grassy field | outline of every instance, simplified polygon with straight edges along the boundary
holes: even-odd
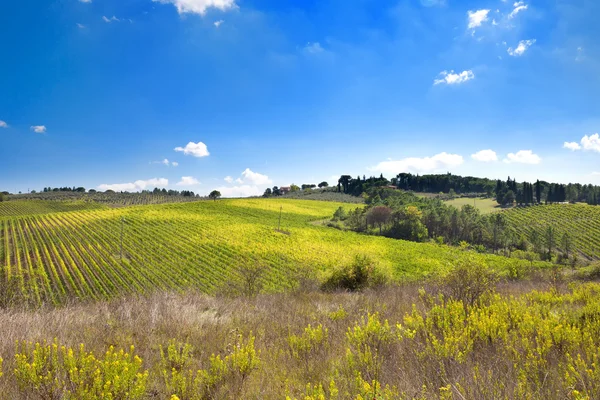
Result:
[[[264,199],[228,200],[85,210],[44,214],[31,212],[39,203],[22,205],[23,215],[14,217],[14,202],[0,203],[0,215],[13,215],[0,217],[0,258],[2,265],[0,280],[10,295],[31,304],[51,303],[60,304],[71,298],[102,299],[125,293],[142,293],[159,290],[180,290],[194,288],[206,293],[216,293],[227,282],[240,277],[240,266],[259,265],[265,268],[264,283],[269,291],[281,291],[294,284],[299,275],[320,279],[334,267],[349,264],[357,254],[369,256],[382,271],[397,281],[418,279],[434,272],[443,271],[469,257],[502,271],[527,263],[520,260],[468,252],[442,245],[416,243],[365,235],[312,225],[310,221],[328,218],[339,206],[355,207],[347,204],[303,200]],[[281,233],[276,231],[281,209]]]
[[[572,243],[572,249],[576,249],[580,254],[589,259],[600,259],[600,207],[583,204],[556,204],[552,205],[541,205],[529,207],[515,208],[505,211],[505,214],[512,226],[516,229],[518,233],[530,237],[533,230],[537,231],[542,238],[544,238],[548,227],[552,226],[555,230],[555,247],[564,253],[564,247],[562,241],[563,236],[566,232],[570,235]]]
[[[74,396],[70,399],[184,400],[199,399],[381,400],[478,399],[598,399],[600,395],[600,284],[550,284],[543,280],[530,282],[511,282],[498,285],[496,294],[484,294],[484,301],[473,305],[448,297],[441,301],[437,289],[410,285],[351,294],[312,292],[306,293],[261,295],[256,298],[216,298],[194,293],[178,294],[166,293],[36,311],[0,310],[0,355],[5,359],[0,372],[0,391],[4,400],[63,399],[67,390],[77,393],[87,392],[87,396]]]
[[[469,198],[463,197],[461,198],[457,198],[450,200],[445,201],[444,203],[455,207],[460,209],[464,205],[470,205],[474,206],[479,209],[482,214],[486,214],[503,210],[494,199],[486,198],[487,199],[479,198]]]

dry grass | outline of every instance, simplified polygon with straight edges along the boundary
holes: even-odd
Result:
[[[377,312],[393,326],[415,307],[424,311],[428,306],[419,293],[420,285],[390,287],[362,293],[326,293],[316,292],[257,296],[253,298],[217,298],[195,293],[179,294],[164,293],[146,297],[132,297],[90,304],[74,304],[63,308],[33,311],[9,309],[0,311],[0,354],[4,359],[4,377],[0,379],[0,392],[5,399],[21,399],[16,383],[10,372],[14,367],[15,342],[23,340],[34,341],[57,339],[61,343],[75,347],[84,342],[88,349],[100,355],[110,346],[127,349],[132,344],[150,372],[148,398],[167,399],[158,368],[160,360],[159,345],[164,345],[171,339],[189,343],[195,348],[193,357],[198,366],[205,365],[210,355],[224,353],[238,334],[254,334],[261,361],[260,367],[245,384],[242,399],[283,399],[287,394],[302,399],[307,383],[328,385],[331,377],[336,377],[341,394],[353,379],[344,362],[346,355],[346,334],[351,326],[369,313]],[[488,398],[477,386],[487,384],[471,380],[473,366],[477,363],[492,368],[496,378],[511,378],[511,362],[486,351],[477,353],[465,364],[446,360],[442,365],[436,360],[418,357],[416,348],[410,348],[408,342],[397,342],[380,348],[385,361],[377,379],[382,383],[395,386],[408,397],[439,398],[439,388],[449,383],[443,380],[440,368],[444,368],[444,376],[453,378],[451,382],[469,382],[474,386],[469,393]],[[300,335],[309,324],[313,326],[321,324],[328,329],[329,345],[311,354],[306,361],[292,357],[288,342],[290,334]],[[498,286],[498,291],[508,295],[520,295],[533,289],[547,289],[548,285],[544,280],[523,282],[504,282]],[[506,380],[506,395],[516,383]]]

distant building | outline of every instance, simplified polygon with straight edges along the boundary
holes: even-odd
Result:
[[[279,190],[281,195],[284,195],[290,192],[291,191],[291,187],[280,187]]]

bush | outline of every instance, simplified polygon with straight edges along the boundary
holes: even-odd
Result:
[[[44,399],[140,399],[145,395],[148,372],[142,370],[142,360],[137,356],[133,355],[133,345],[128,353],[122,350],[116,352],[112,345],[102,358],[97,358],[82,345],[78,349],[74,349],[59,345],[56,340],[51,344],[45,342],[41,343],[34,343],[24,342],[17,346],[17,351],[15,355],[15,376],[21,392],[27,396],[31,395]]]
[[[329,278],[322,284],[322,289],[328,291],[343,290],[353,292],[363,290],[370,287],[375,287],[384,285],[387,281],[387,277],[381,272],[367,256],[357,255],[352,264],[335,269]]]
[[[498,275],[486,265],[479,263],[472,259],[468,259],[455,266],[445,277],[441,278],[441,286],[442,293],[448,297],[462,302],[466,306],[474,306],[483,295],[492,292],[498,280]]]

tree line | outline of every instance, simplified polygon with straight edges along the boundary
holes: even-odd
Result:
[[[415,192],[472,195],[485,195],[489,197],[495,197],[500,205],[511,205],[515,203],[525,205],[548,203],[573,202],[582,202],[592,205],[598,205],[600,201],[600,186],[588,185],[576,183],[560,184],[537,180],[535,183],[525,182],[519,183],[513,178],[509,177],[506,181],[472,177],[464,177],[448,173],[444,174],[416,175],[409,173],[400,173],[390,180],[382,176],[368,178],[359,176],[355,178],[349,175],[339,176],[337,187],[338,191],[355,196],[359,196],[373,188],[390,186],[398,189]]]
[[[418,242],[432,241],[459,246],[469,246],[480,252],[503,252],[506,256],[517,250],[531,259],[551,260],[557,256],[558,247],[562,244],[560,258],[572,260],[575,255],[572,250],[571,239],[568,233],[558,238],[553,227],[549,226],[545,229],[531,229],[528,235],[518,235],[502,213],[494,213],[484,216],[475,206],[465,205],[460,209],[444,204],[440,199],[419,197],[412,193],[388,188],[373,188],[365,195],[367,207],[359,207],[348,212],[340,206],[333,216],[333,225],[365,233]],[[528,197],[534,189],[532,185]]]

